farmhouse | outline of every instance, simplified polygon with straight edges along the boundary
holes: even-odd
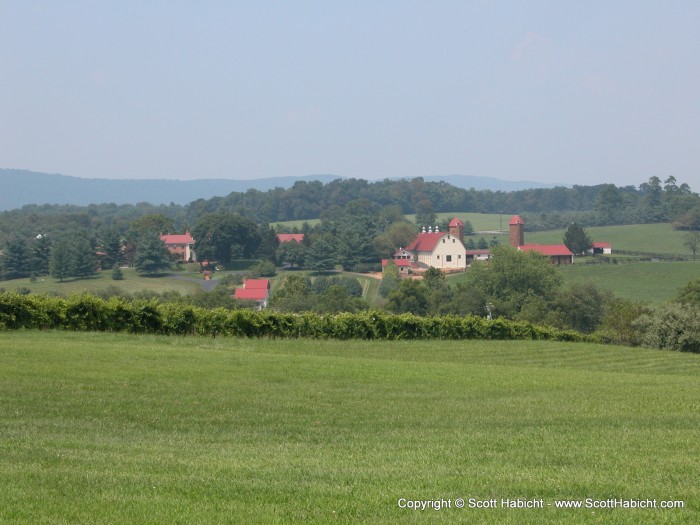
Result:
[[[407,261],[419,271],[425,270],[432,267],[446,271],[457,271],[466,269],[466,251],[461,238],[463,223],[455,218],[450,224],[450,232],[440,232],[438,227],[425,229],[425,227],[405,249],[401,249],[394,255],[395,263],[401,267],[407,264],[399,261]]]
[[[194,247],[195,241],[187,230],[185,234],[161,235],[160,238],[165,244],[171,254],[176,258],[178,262],[196,262],[196,255],[194,251]]]
[[[270,285],[269,280],[265,279],[247,279],[244,283],[243,288],[239,288],[235,290],[234,297],[235,299],[253,301],[257,303],[258,309],[264,308],[268,306]]]

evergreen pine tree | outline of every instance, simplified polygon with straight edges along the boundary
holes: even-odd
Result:
[[[7,243],[3,252],[2,258],[4,279],[15,279],[30,276],[29,267],[28,252],[26,242],[18,236],[13,236]]]
[[[585,229],[576,223],[571,223],[565,232],[563,241],[567,248],[574,254],[585,254],[592,246],[592,242]]]
[[[51,250],[50,271],[51,276],[58,278],[61,283],[63,279],[73,275],[73,250],[68,240],[64,238],[65,239],[60,239],[53,243]]]
[[[51,246],[50,238],[46,235],[39,234],[32,242],[30,248],[30,266],[33,273],[37,275],[48,275],[50,272]]]
[[[134,259],[134,265],[137,271],[142,274],[155,275],[163,272],[171,267],[171,258],[168,250],[158,234],[152,233],[145,234],[140,238],[138,242]]]
[[[335,251],[330,243],[321,237],[313,243],[306,251],[305,266],[309,269],[318,272],[320,272],[334,269],[335,261]]]
[[[97,270],[97,260],[94,247],[90,241],[84,237],[80,237],[73,245],[74,252],[73,269],[74,275],[80,278],[85,278],[96,274]]]
[[[103,238],[103,249],[106,255],[105,258],[105,263],[106,267],[111,267],[115,265],[119,265],[121,262],[122,254],[121,250],[122,246],[121,239],[118,231],[114,229],[109,229]]]

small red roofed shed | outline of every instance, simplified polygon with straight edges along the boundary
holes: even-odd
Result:
[[[240,300],[245,300],[254,301],[258,304],[258,308],[261,309],[267,306],[269,298],[269,294],[270,284],[268,279],[247,279],[244,283],[243,288],[236,289],[234,293],[234,298]]]
[[[553,264],[573,264],[573,253],[564,244],[554,245],[548,245],[528,244],[517,247],[520,251],[532,251],[540,254],[549,257]]]

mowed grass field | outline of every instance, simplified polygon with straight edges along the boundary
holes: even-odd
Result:
[[[475,341],[356,342],[180,338],[20,331],[0,334],[0,523],[527,523],[697,523],[700,519],[700,439],[700,356],[630,348],[564,343]],[[556,500],[586,500],[657,500],[657,509],[557,509]],[[451,508],[417,511],[399,507],[406,500],[449,500]],[[543,501],[544,508],[520,509],[501,508],[501,499]],[[496,501],[496,508],[469,508],[469,500]],[[684,509],[661,509],[661,501],[683,501]],[[466,508],[456,508],[461,497]]]

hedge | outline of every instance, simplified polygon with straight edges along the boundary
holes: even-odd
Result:
[[[207,309],[172,303],[162,304],[155,300],[129,301],[115,297],[105,300],[89,294],[72,296],[68,299],[37,295],[23,295],[15,293],[0,293],[0,330],[29,329],[44,329],[141,333],[149,334],[284,338],[391,340],[444,339],[541,340],[598,342],[596,337],[572,331],[564,331],[532,324],[498,319],[492,321],[472,316],[448,316],[422,317],[411,314],[390,314],[377,310],[329,315],[312,313],[292,314],[267,311]]]

